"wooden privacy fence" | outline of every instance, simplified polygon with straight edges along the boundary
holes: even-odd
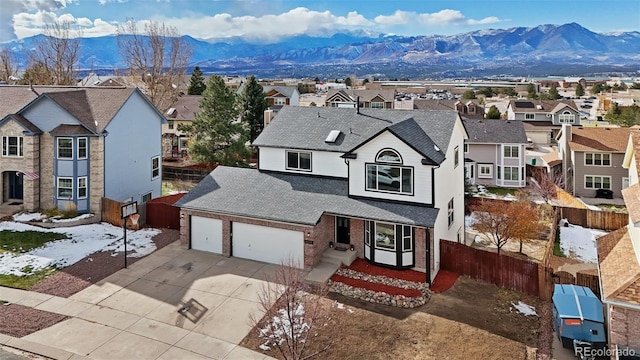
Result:
[[[598,298],[600,294],[599,276],[597,275],[580,272],[577,272],[575,277],[571,272],[561,271],[554,272],[552,268],[546,267],[544,269],[544,277],[545,281],[543,282],[546,289],[541,289],[541,293],[549,294],[548,298],[541,295],[540,297],[546,300],[550,300],[553,292],[553,288],[555,284],[571,284],[590,288]]]
[[[503,287],[515,290],[535,296],[539,296],[539,263],[529,261],[478,249],[461,244],[445,240],[440,240],[440,268],[487,282]]]
[[[556,207],[559,209],[561,218],[566,219],[569,223],[582,226],[582,227],[612,231],[624,227],[629,223],[628,214],[609,212],[611,211],[597,211],[586,209],[567,207]]]
[[[126,203],[117,201],[108,198],[102,197],[102,221],[112,224],[112,225],[122,227],[123,225],[123,220],[121,217],[121,206]],[[129,220],[127,228],[130,229],[138,230],[141,226],[145,224],[145,205],[138,203],[138,211],[140,215],[140,218],[137,225],[135,227]]]
[[[172,166],[165,163],[162,167],[162,180],[179,180],[193,182],[199,182],[211,172],[213,168],[189,167]]]
[[[183,193],[156,198],[151,200],[146,203],[147,216],[146,219],[146,224],[152,227],[159,228],[166,228],[179,230],[180,226],[180,209],[172,205],[186,194]]]

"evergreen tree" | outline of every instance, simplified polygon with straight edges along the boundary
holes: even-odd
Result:
[[[225,86],[223,79],[219,76],[213,74],[207,82],[200,105],[200,109],[196,114],[195,119],[188,125],[180,124],[177,129],[186,133],[192,140],[189,146],[189,152],[197,161],[209,164],[216,164],[231,166],[246,166],[245,159],[251,155],[251,151],[247,145],[249,138],[248,128],[244,122],[238,121],[240,114],[240,103],[235,93]]]
[[[479,93],[484,95],[486,97],[492,97],[494,94],[494,92],[492,88],[490,87],[486,87],[479,91]]]
[[[576,85],[575,94],[576,96],[581,97],[585,95],[585,91],[583,87],[579,82],[577,86]]]
[[[535,85],[532,83],[531,83],[527,85],[527,98],[530,99],[537,99],[538,97]]]
[[[190,80],[190,84],[188,88],[188,95],[202,95],[203,91],[205,90],[206,86],[202,72],[198,66],[196,66],[193,71]]]
[[[467,90],[463,93],[462,98],[463,99],[476,99],[476,95],[474,91],[472,90]]]
[[[561,98],[561,97],[558,92],[557,87],[556,85],[553,85],[550,89],[548,93],[549,95],[549,99],[554,100]]]
[[[486,114],[486,118],[489,119],[500,119],[501,115],[500,111],[498,109],[495,105],[492,105]]]
[[[264,112],[268,107],[268,102],[262,86],[258,83],[253,75],[248,78],[241,96],[242,106],[242,121],[249,127],[250,141],[253,142],[261,132],[264,126]]]
[[[348,78],[345,78],[345,84],[347,87],[351,87],[352,85],[352,81],[350,77],[346,77]]]

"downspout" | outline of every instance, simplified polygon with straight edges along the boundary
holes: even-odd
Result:
[[[42,166],[41,165],[41,161],[42,157],[41,150],[42,132],[38,136],[38,175],[39,173],[38,182],[38,210],[42,210],[41,201],[41,192],[42,188],[41,187],[42,175],[41,170]]]
[[[431,273],[430,269],[431,265],[430,256],[430,242],[431,244],[430,235],[430,229],[428,226],[426,229],[425,253],[426,251],[426,282],[430,288],[431,284]]]

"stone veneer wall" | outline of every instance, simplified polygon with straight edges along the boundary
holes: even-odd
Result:
[[[611,350],[615,349],[615,344],[622,348],[629,347],[633,349],[640,349],[640,311],[614,305],[610,305],[609,317],[610,316],[609,342]],[[610,358],[615,359],[615,355]]]
[[[0,145],[2,136],[23,136],[23,156],[21,157],[6,157],[2,156],[0,162],[0,181],[2,192],[2,198],[0,198],[0,202],[8,192],[8,184],[3,184],[5,171],[27,171],[39,174],[38,164],[39,154],[39,150],[38,146],[39,140],[39,136],[24,136],[24,128],[19,124],[14,121],[8,121],[0,130]],[[23,179],[23,206],[26,211],[34,211],[38,209],[40,204],[38,204],[39,179],[32,179],[25,176]]]
[[[309,226],[276,222],[265,220],[255,219],[211,213],[193,210],[181,209],[180,214],[180,244],[185,247],[190,248],[189,240],[190,230],[189,216],[198,216],[222,220],[222,237],[223,241],[222,246],[223,255],[227,256],[231,256],[231,251],[230,222],[237,222],[271,227],[276,228],[300,231],[304,232],[304,240],[312,241],[313,244],[304,243],[304,268],[309,269],[316,265],[320,260],[323,252],[328,246],[329,241],[333,241],[333,236],[329,236],[330,232],[333,227],[333,217],[328,215],[323,215],[319,223],[315,226]]]
[[[89,138],[90,161],[89,178],[89,190],[90,194],[89,199],[89,206],[90,212],[95,214],[97,218],[101,218],[102,208],[102,197],[104,197],[105,190],[104,181],[104,142],[105,138],[102,136]]]
[[[355,219],[351,218],[350,221],[350,241],[353,246],[355,251],[358,258],[364,258],[364,220],[360,219]]]
[[[42,156],[41,163],[40,183],[41,189],[41,209],[50,209],[54,207],[55,180],[54,175],[54,166],[55,150],[53,137],[47,133],[43,133],[41,136],[41,152]]]

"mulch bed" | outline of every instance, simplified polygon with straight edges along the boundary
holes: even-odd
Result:
[[[6,305],[0,305],[0,318],[3,318],[0,322],[0,333],[19,338],[48,327],[67,319],[67,316],[39,310],[16,304],[10,304]]]
[[[346,277],[340,275],[334,274],[331,278],[332,281],[338,282],[349,285],[354,287],[361,288],[378,292],[382,292],[393,296],[398,295],[402,295],[408,297],[419,297],[423,295],[420,291],[413,289],[406,289],[387,285],[379,283],[368,282],[368,281]]]
[[[45,279],[29,290],[42,293],[66,298],[98,282],[124,268],[124,253],[119,253],[114,257],[112,251],[106,252],[99,252],[92,254],[81,260],[55,273],[51,276]],[[179,230],[162,229],[161,233],[153,237],[152,239],[158,250],[175,241],[179,238]],[[137,258],[127,257],[127,265],[131,265],[142,258]]]
[[[457,273],[452,272],[443,270],[439,270],[439,271],[434,280],[430,288],[432,293],[440,293],[445,291],[451,288],[455,283],[459,276]]]
[[[399,270],[387,268],[370,264],[364,259],[357,258],[351,265],[346,267],[352,270],[376,276],[382,276],[409,281],[421,283],[425,282],[426,278],[425,273],[413,270]]]

